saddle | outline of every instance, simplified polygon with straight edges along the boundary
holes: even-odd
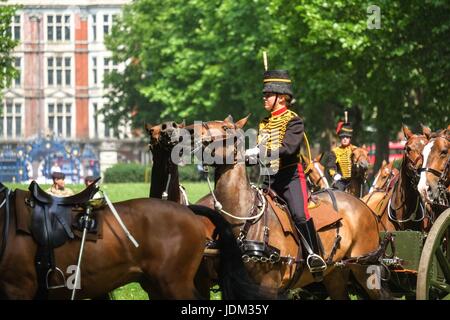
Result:
[[[47,193],[34,181],[30,184],[29,189],[32,196],[24,201],[32,208],[30,232],[32,236],[38,245],[35,261],[38,277],[38,290],[37,297],[42,298],[46,297],[48,289],[65,287],[65,280],[63,272],[57,268],[54,256],[54,249],[64,244],[70,239],[74,239],[74,234],[72,230],[73,212],[82,215],[90,201],[99,189],[96,183],[100,178],[97,180],[81,192],[73,196],[67,197],[59,197],[53,196]],[[49,277],[53,272],[58,273],[63,280],[63,285],[49,287]]]
[[[53,196],[47,193],[34,181],[28,186],[32,196],[30,200],[30,206],[33,208],[31,226],[31,233],[39,245],[46,246],[53,249],[63,245],[69,239],[73,239],[74,235],[71,229],[72,219],[72,210],[80,208],[86,208],[90,199],[98,192],[99,188],[93,183],[81,192],[75,195],[68,197],[59,197]]]
[[[318,232],[328,227],[333,225],[342,219],[334,207],[320,201],[313,194],[308,200],[308,210],[311,218],[313,218],[316,231]],[[287,205],[283,199],[277,195],[275,191],[268,189],[266,194],[266,198],[276,215],[285,234],[286,235],[292,235],[298,244],[300,244],[297,229],[289,211]]]

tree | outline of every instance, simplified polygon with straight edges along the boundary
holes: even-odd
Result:
[[[377,159],[379,163],[388,156],[388,142],[395,138],[403,122],[415,128],[422,122],[435,128],[446,127],[450,119],[450,51],[448,47],[450,36],[450,3],[446,1],[378,1],[381,22],[380,29],[369,29],[368,24],[373,13],[368,10],[372,2],[356,0],[329,1],[325,0],[263,0],[242,2],[227,0],[220,1],[180,0],[161,1],[140,0],[127,7],[122,20],[107,43],[117,61],[127,61],[126,73],[110,77],[118,105],[112,109],[111,117],[127,117],[135,110],[138,126],[143,119],[158,122],[164,118],[195,120],[220,119],[229,113],[236,117],[252,112],[251,127],[266,114],[262,107],[261,94],[263,69],[261,58],[263,49],[269,51],[269,69],[282,68],[289,70],[298,102],[294,109],[305,118],[306,128],[312,141],[319,141],[327,149],[337,121],[347,109],[358,131],[355,136],[358,143],[377,141]]]
[[[12,51],[17,44],[17,42],[12,39],[11,34],[11,22],[14,16],[17,7],[6,5],[0,4],[0,96],[3,89],[4,89],[10,86],[11,81],[17,74],[17,70],[15,70],[13,63],[14,63],[14,59],[11,54]]]

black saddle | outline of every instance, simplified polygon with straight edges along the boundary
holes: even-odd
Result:
[[[48,283],[49,275],[56,270],[64,277],[64,274],[56,266],[53,249],[62,245],[70,239],[74,239],[74,234],[72,230],[72,210],[78,208],[86,208],[90,199],[98,192],[99,188],[95,183],[101,178],[98,179],[81,192],[75,195],[68,197],[58,197],[50,195],[46,192],[34,181],[30,184],[29,189],[31,193],[31,199],[27,199],[27,203],[32,209],[31,228],[31,232],[34,239],[38,244],[38,248],[35,260],[38,277],[38,290],[37,297],[44,297],[50,287]],[[55,286],[51,288],[61,287],[62,286]]]
[[[74,235],[71,229],[72,220],[71,212],[74,207],[86,207],[90,199],[98,192],[99,188],[94,183],[78,194],[68,197],[59,197],[53,196],[44,191],[34,180],[29,186],[29,190],[32,195],[33,205],[33,209],[31,229],[34,238],[40,245],[52,248],[57,248],[66,242],[69,238],[73,239]]]

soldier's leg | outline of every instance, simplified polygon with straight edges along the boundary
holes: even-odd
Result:
[[[322,280],[322,271],[326,269],[326,265],[323,259],[320,257],[321,253],[318,235],[317,235],[312,218],[310,218],[308,210],[308,198],[305,177],[302,169],[299,165],[295,170],[289,183],[283,194],[293,217],[293,219],[298,229],[303,236],[310,247],[310,251],[306,253],[305,257],[310,271],[314,274],[316,281]]]

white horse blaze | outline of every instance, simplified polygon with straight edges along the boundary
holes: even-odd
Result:
[[[420,174],[420,179],[418,185],[418,190],[421,195],[427,199],[428,199],[427,188],[428,190],[428,185],[426,179],[426,173],[427,172],[423,171]],[[424,148],[422,153],[423,155],[423,161],[422,168],[426,168],[427,163],[429,155],[434,144],[434,141],[430,141]]]

